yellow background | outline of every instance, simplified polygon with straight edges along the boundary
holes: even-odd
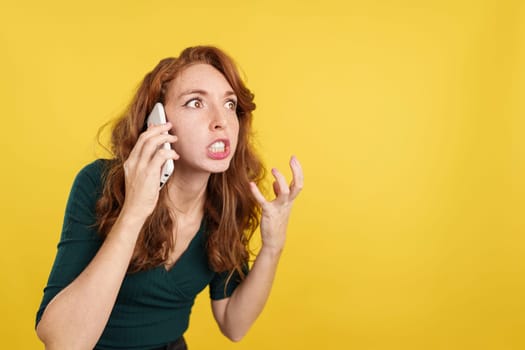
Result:
[[[191,349],[525,349],[525,219],[525,133],[525,7],[521,1],[298,1],[30,1],[3,1],[0,5],[1,182],[2,186],[0,324],[2,349],[42,349],[33,331],[35,316],[54,256],[67,196],[74,176],[81,167],[103,153],[95,144],[97,128],[123,110],[140,79],[163,57],[177,55],[184,47],[199,44],[216,44],[237,59],[256,98],[255,126],[260,150],[268,167],[278,167],[290,175],[286,160],[294,153],[302,161],[306,175],[305,188],[294,208],[287,245],[267,308],[244,340],[234,345],[221,336],[213,321],[206,292],[197,299],[187,337]]]

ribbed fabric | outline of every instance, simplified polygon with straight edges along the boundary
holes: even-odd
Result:
[[[209,268],[205,247],[206,235],[202,224],[200,229],[173,267],[168,271],[163,267],[126,275],[107,325],[97,345],[97,349],[116,349],[145,350],[162,346],[181,337],[188,327],[190,314],[196,295],[208,285],[210,286],[210,297],[216,300],[230,296],[239,283],[239,276],[235,275],[229,282],[225,294],[224,285],[229,272],[215,273]],[[95,227],[95,204],[102,192],[102,176],[106,160],[98,160],[84,167],[76,177],[67,204],[62,232],[56,256],[36,319],[38,323],[46,307],[53,297],[77,277],[96,254],[102,243]]]

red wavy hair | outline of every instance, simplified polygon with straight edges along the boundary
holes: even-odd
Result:
[[[211,269],[217,272],[236,271],[244,278],[243,268],[249,260],[249,242],[260,222],[260,209],[249,188],[249,182],[261,183],[266,171],[250,144],[251,134],[252,112],[256,107],[253,101],[254,96],[244,84],[232,59],[222,51],[217,48],[209,46],[198,46],[184,49],[178,58],[168,58],[161,60],[155,68],[145,76],[129,106],[116,123],[111,133],[111,150],[113,157],[105,171],[103,193],[97,204],[98,230],[105,239],[116,220],[124,203],[125,193],[125,184],[123,166],[143,129],[147,115],[157,101],[164,103],[169,84],[186,68],[197,63],[209,64],[222,73],[236,94],[238,101],[236,112],[239,120],[239,134],[237,148],[227,171],[211,175],[208,183],[204,211],[207,236],[206,248]],[[162,190],[155,210],[146,221],[139,235],[129,268],[130,273],[144,270],[165,264],[175,244],[172,233],[176,225],[176,217],[166,206],[168,182]]]

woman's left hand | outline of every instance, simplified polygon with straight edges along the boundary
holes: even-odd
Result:
[[[250,183],[252,193],[262,208],[261,228],[262,242],[262,247],[261,251],[266,250],[276,253],[280,253],[284,247],[286,235],[287,226],[293,203],[296,198],[302,189],[304,180],[302,167],[294,155],[290,161],[290,165],[293,175],[293,179],[288,187],[288,185],[284,176],[276,169],[272,169],[272,173],[275,179],[273,187],[276,198],[271,201],[267,201],[255,183]]]

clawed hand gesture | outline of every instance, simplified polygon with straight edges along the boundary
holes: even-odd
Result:
[[[269,250],[275,253],[280,253],[283,249],[286,237],[286,230],[293,203],[296,198],[302,189],[304,180],[302,166],[294,155],[290,161],[290,165],[293,175],[293,179],[289,186],[284,176],[276,169],[272,169],[272,173],[275,179],[273,185],[273,189],[276,196],[274,200],[268,201],[261,192],[255,183],[250,183],[252,193],[262,209],[261,228],[262,244],[262,250]]]

